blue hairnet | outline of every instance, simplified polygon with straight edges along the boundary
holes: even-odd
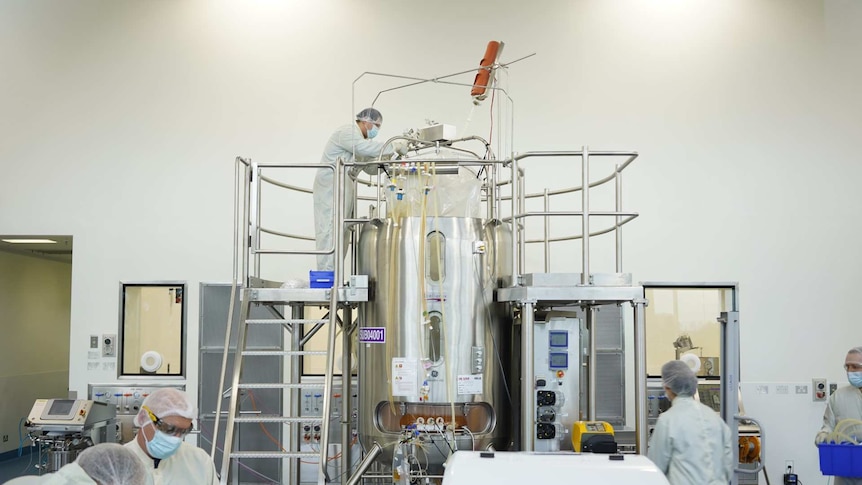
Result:
[[[80,453],[76,462],[90,478],[101,484],[124,485],[144,485],[146,481],[146,470],[141,460],[131,451],[119,444],[111,443],[103,443],[89,448]]]
[[[382,115],[379,111],[374,108],[365,108],[356,115],[356,121],[365,121],[375,123],[382,123],[383,119]]]
[[[679,360],[674,360],[666,363],[661,367],[662,381],[663,385],[668,388],[675,394],[681,396],[693,396],[697,388],[697,377],[687,364]]]

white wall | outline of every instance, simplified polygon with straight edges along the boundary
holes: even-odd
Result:
[[[0,134],[0,164],[0,225],[6,233],[61,233],[75,235],[72,311],[71,389],[85,392],[87,382],[113,380],[112,371],[86,371],[85,354],[88,333],[115,332],[117,324],[116,288],[118,280],[189,280],[189,322],[198,322],[197,282],[230,280],[233,157],[243,155],[262,161],[317,161],[325,138],[351,115],[351,81],[365,70],[431,77],[474,67],[490,38],[505,40],[504,61],[536,51],[537,55],[510,68],[509,90],[515,100],[515,151],[578,148],[638,150],[642,155],[627,176],[626,206],[643,214],[626,232],[626,268],[639,280],[740,281],[741,287],[743,380],[754,382],[805,382],[815,375],[840,380],[843,351],[862,342],[853,297],[860,264],[854,249],[861,232],[852,221],[861,198],[855,186],[862,169],[855,151],[860,130],[860,4],[852,0],[724,0],[440,1],[432,4],[406,1],[67,2],[43,0],[0,3]],[[404,91],[382,98],[378,105],[386,116],[383,137],[432,118],[463,126],[471,107],[465,89]],[[769,456],[813,454],[808,413],[777,406],[764,419],[768,427],[795,428],[794,438],[775,443]],[[530,164],[535,183],[579,184],[573,168],[559,165],[552,173]],[[357,92],[357,107],[365,105],[386,82],[363,79]],[[560,247],[554,254],[558,269],[578,271],[575,252]],[[485,134],[488,102],[474,114],[471,128]],[[595,271],[611,271],[611,259],[595,244]],[[796,466],[806,484],[818,483],[817,465]],[[311,263],[270,270],[272,277],[303,273]],[[287,215],[283,217],[311,231],[310,213]],[[194,390],[198,365],[189,359],[189,387]],[[199,334],[193,324],[188,336],[193,348]]]
[[[0,340],[0,435],[9,435],[9,442],[0,442],[0,453],[17,449],[19,445],[19,426],[21,418],[26,418],[36,398],[67,398],[69,377],[69,343],[72,269],[70,264],[52,261],[0,251],[0,329],[2,333]]]

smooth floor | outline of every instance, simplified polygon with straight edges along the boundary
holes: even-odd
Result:
[[[24,450],[25,454],[20,457],[15,456],[13,458],[0,461],[0,485],[14,478],[26,475],[38,475],[38,471],[35,466],[37,458],[37,454],[29,455],[28,450]]]

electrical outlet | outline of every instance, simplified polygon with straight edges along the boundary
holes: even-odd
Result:
[[[90,338],[90,349],[98,349],[99,347],[99,339],[98,335],[91,335]]]
[[[821,401],[825,401],[828,397],[827,390],[828,392],[827,381],[825,378],[812,378],[812,387],[813,391],[812,396],[813,401],[817,402]]]
[[[116,356],[116,335],[112,334],[102,334],[102,357],[112,357]]]
[[[785,460],[785,473],[793,473],[794,468],[794,464],[793,460]]]
[[[2,437],[2,441],[4,442],[8,442],[9,439],[9,435],[5,435],[5,433]]]

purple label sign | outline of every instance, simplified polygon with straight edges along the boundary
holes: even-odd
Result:
[[[358,338],[360,343],[385,343],[385,327],[364,327],[359,329],[359,334]]]

